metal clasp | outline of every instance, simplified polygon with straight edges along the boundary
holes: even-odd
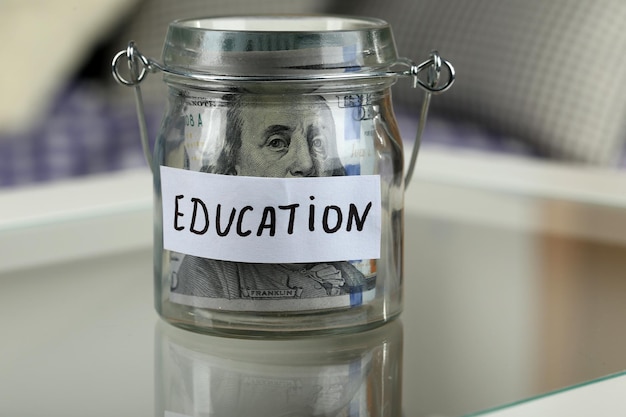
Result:
[[[338,74],[315,76],[307,80],[320,80],[365,78],[390,76],[411,77],[413,82],[413,88],[421,88],[425,93],[412,153],[408,169],[405,178],[405,189],[407,188],[413,174],[430,105],[431,95],[445,92],[451,87],[455,79],[455,72],[453,66],[447,61],[442,59],[437,51],[432,51],[428,60],[419,64],[405,58],[399,60],[397,64],[409,68],[402,71],[391,71],[387,72]],[[142,93],[139,85],[145,78],[148,73],[160,71],[176,75],[209,82],[222,80],[237,81],[295,81],[299,79],[288,77],[277,79],[268,79],[267,77],[241,76],[234,77],[224,76],[201,75],[176,71],[148,58],[141,54],[132,40],[126,49],[117,53],[112,60],[112,75],[119,84],[130,87],[134,87],[136,107],[138,118],[142,147],[147,162],[153,173],[155,169],[152,159],[152,153],[150,149]],[[123,57],[126,57],[129,71],[129,79],[124,78],[120,73],[119,65]],[[448,77],[445,82],[441,83],[441,73],[444,66],[447,70]],[[426,70],[426,82],[420,78],[421,74]]]
[[[159,69],[153,65],[150,60],[140,53],[132,40],[128,45],[127,49],[119,52],[115,55],[112,61],[112,74],[114,78],[119,84],[130,87],[134,87],[136,108],[138,119],[142,149],[149,167],[154,172],[152,153],[150,149],[148,133],[143,100],[141,89],[139,85],[144,79],[148,72],[155,72]],[[120,60],[126,55],[130,79],[125,79],[120,73],[119,67]]]
[[[402,74],[413,77],[413,88],[421,87],[425,93],[422,105],[414,144],[408,168],[405,177],[405,189],[407,188],[412,178],[415,167],[423,133],[427,119],[431,98],[433,94],[439,94],[445,92],[451,87],[455,80],[455,71],[450,62],[443,60],[437,51],[432,51],[430,55],[430,59],[418,65],[409,60],[404,59],[402,63],[409,66],[409,70]],[[446,67],[448,76],[445,82],[441,83],[441,71],[444,66]],[[420,74],[425,70],[427,71],[426,78],[426,82],[422,81]]]

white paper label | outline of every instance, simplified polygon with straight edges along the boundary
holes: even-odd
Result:
[[[376,175],[296,178],[274,178],[219,175],[161,166],[164,249],[209,259],[254,263],[308,263],[380,258],[381,216],[380,177]]]

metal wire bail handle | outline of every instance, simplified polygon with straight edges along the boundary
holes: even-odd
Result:
[[[453,83],[455,78],[454,68],[448,61],[442,60],[437,51],[432,51],[429,60],[418,65],[407,59],[401,59],[398,64],[408,66],[408,70],[400,72],[387,72],[358,75],[363,77],[382,76],[409,76],[413,78],[413,88],[419,87],[425,91],[414,145],[408,169],[405,178],[405,189],[407,188],[413,174],[426,121],[432,94],[439,94],[449,89]],[[112,60],[112,75],[119,84],[130,87],[134,87],[136,107],[143,153],[150,168],[154,173],[152,154],[150,148],[144,106],[141,90],[139,85],[145,78],[148,72],[162,71],[178,75],[210,81],[228,77],[214,77],[208,76],[202,77],[188,73],[179,73],[149,59],[140,53],[132,40],[126,49],[117,53]],[[119,71],[119,64],[124,55],[127,59],[130,80],[123,77]],[[447,67],[448,77],[445,83],[440,84],[442,66]],[[244,80],[263,80],[258,77],[233,77],[233,79]],[[420,75],[423,70],[427,70],[426,82],[421,80]],[[322,77],[318,79],[335,78],[339,76]],[[348,74],[349,78],[355,78],[356,74]]]
[[[155,72],[159,69],[154,66],[151,61],[139,52],[132,40],[128,45],[127,49],[119,52],[114,56],[112,63],[112,74],[114,78],[119,84],[130,87],[134,87],[136,108],[138,119],[142,149],[149,167],[154,172],[152,153],[150,149],[148,133],[142,94],[139,84],[144,80],[148,72]],[[120,73],[118,67],[120,60],[126,55],[130,80],[125,79]]]
[[[404,179],[405,189],[408,187],[413,175],[424,129],[426,124],[431,98],[433,94],[439,94],[448,90],[454,82],[455,78],[455,71],[450,62],[442,59],[437,51],[432,51],[430,55],[430,59],[418,65],[408,60],[403,61],[410,67],[409,71],[405,74],[413,77],[413,88],[421,87],[425,92],[421,110],[416,135],[408,168]],[[448,77],[445,82],[440,84],[442,66],[447,67]],[[427,70],[426,82],[422,81],[420,77],[420,72]]]

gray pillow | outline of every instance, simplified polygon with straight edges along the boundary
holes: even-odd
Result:
[[[380,17],[391,22],[400,54],[419,62],[426,60],[431,49],[437,49],[442,56],[453,63],[457,71],[457,82],[450,91],[433,99],[433,109],[449,116],[477,121],[502,134],[517,136],[535,146],[540,152],[552,158],[583,163],[608,165],[616,163],[626,140],[626,0],[474,0],[470,1],[446,0],[344,0],[338,6],[337,12]],[[403,105],[416,106],[416,115],[422,94],[405,87],[394,90],[395,101]]]

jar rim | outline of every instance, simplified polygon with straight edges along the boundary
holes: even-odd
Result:
[[[233,32],[278,33],[312,33],[358,31],[389,27],[388,23],[381,19],[371,17],[328,15],[286,15],[231,15],[180,19],[173,21],[171,25],[186,28],[210,31]]]

